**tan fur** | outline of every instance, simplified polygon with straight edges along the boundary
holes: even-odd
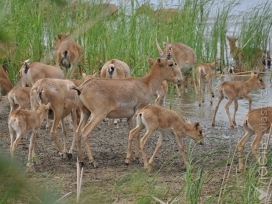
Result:
[[[162,130],[171,128],[175,136],[179,146],[180,151],[182,155],[185,166],[189,165],[188,163],[184,149],[184,145],[181,138],[184,135],[189,137],[195,140],[196,142],[201,143],[203,142],[204,138],[202,134],[202,130],[199,125],[199,123],[192,124],[188,122],[178,113],[174,111],[160,106],[154,105],[148,105],[142,109],[137,113],[136,120],[137,124],[135,128],[130,131],[129,136],[128,151],[127,149],[126,163],[129,164],[132,156],[131,151],[133,137],[139,135],[142,129],[146,128],[146,132],[140,141],[140,145],[144,164],[144,167],[149,173],[152,169],[152,165],[156,155],[160,148],[161,148],[164,134]],[[152,156],[149,161],[147,161],[146,146],[147,142],[156,130],[160,131],[160,135],[154,152]]]
[[[164,80],[158,90],[157,90],[155,95],[158,97],[155,99],[155,104],[161,106],[165,106],[166,94],[167,96],[168,90],[168,85],[167,81]]]
[[[132,126],[132,119],[135,113],[142,108],[150,103],[151,99],[163,81],[164,79],[175,83],[179,82],[182,78],[180,70],[176,67],[171,59],[159,58],[155,60],[151,59],[148,60],[151,65],[151,69],[148,75],[142,78],[135,78],[113,79],[95,78],[86,80],[78,87],[70,87],[73,89],[77,90],[80,99],[81,119],[77,130],[78,146],[79,150],[78,153],[79,159],[82,163],[83,157],[81,147],[81,133],[83,138],[83,142],[85,145],[90,162],[97,168],[97,164],[93,157],[89,143],[88,137],[94,128],[105,118],[126,118],[130,129]],[[136,155],[139,155],[139,137],[137,137],[136,144]],[[91,115],[90,121],[86,123],[90,116]]]
[[[119,79],[129,77],[131,76],[130,71],[131,73],[130,67],[124,62],[120,60],[116,59],[112,59],[112,60],[106,62],[101,69],[101,73],[100,76],[104,78],[114,78]]]
[[[214,97],[214,93],[212,89],[212,81],[213,69],[214,69],[216,65],[214,61],[213,63],[201,63],[197,66],[196,71],[197,78],[198,82],[199,92],[198,90],[199,98],[199,106],[201,106],[201,102],[204,103],[204,97],[205,87],[205,83],[207,83],[210,95],[210,103],[212,106],[212,98]]]
[[[239,156],[239,169],[242,173],[244,171],[243,152],[246,142],[249,140],[251,136],[256,135],[254,139],[251,144],[251,150],[258,162],[263,162],[265,158],[263,158],[266,154],[267,156],[267,151],[269,144],[269,140],[271,136],[272,124],[272,107],[263,107],[252,110],[244,117],[243,126],[245,131],[246,131],[244,136],[238,141],[237,145]],[[262,158],[260,158],[260,153],[259,155],[258,150],[259,144],[262,139],[263,135],[268,132],[270,132],[269,133],[268,137],[264,141],[261,146],[262,152],[261,151]]]
[[[109,11],[111,15],[117,12],[118,12],[118,7],[116,5],[108,3],[101,3],[93,5],[92,3],[88,2],[82,2],[81,0],[81,5],[84,5],[86,10],[91,10],[89,11],[94,10],[96,12],[100,11],[109,10]],[[75,0],[71,5],[69,8],[70,13],[71,12],[74,12],[78,7],[78,0]]]
[[[23,65],[20,69],[20,77],[21,83],[23,87],[29,86],[33,86],[34,83],[38,80],[44,78],[55,78],[64,79],[65,77],[60,67],[54,66],[49,65],[38,62],[31,62],[28,60],[26,60],[23,64]]]
[[[54,48],[58,51],[56,51],[57,57],[57,65],[59,66],[63,66],[67,69],[65,70],[71,69],[69,73],[66,70],[66,78],[73,78],[76,66],[78,66],[79,70],[80,76],[82,75],[82,71],[81,66],[83,65],[84,61],[83,54],[84,56],[83,49],[78,43],[77,43],[69,38],[70,33],[65,33],[67,34],[58,34],[55,38]]]
[[[14,87],[8,94],[8,99],[10,106],[10,113],[18,109],[26,109],[30,108],[30,93],[31,87]]]
[[[235,119],[236,112],[238,109],[238,100],[244,98],[248,100],[249,104],[249,112],[251,109],[252,100],[248,95],[251,91],[257,87],[261,88],[259,89],[263,89],[265,88],[265,84],[263,80],[260,76],[259,73],[252,72],[251,75],[250,79],[244,82],[245,81],[226,81],[222,83],[219,87],[218,92],[218,102],[215,108],[214,116],[212,122],[212,126],[216,125],[215,124],[215,119],[217,111],[221,102],[224,98],[227,98],[228,100],[227,104],[225,105],[225,109],[228,116],[231,127],[235,128],[236,124]],[[231,119],[229,111],[229,107],[234,100],[234,114],[232,119]]]
[[[15,55],[16,52],[18,47],[18,43],[14,42],[1,42],[0,45],[0,60],[4,62],[8,60],[12,59],[13,55]]]
[[[74,134],[77,126],[77,119],[76,110],[78,106],[76,91],[72,90],[68,90],[68,86],[76,85],[72,81],[68,80],[60,79],[45,78],[37,81],[33,86],[30,93],[31,103],[31,108],[35,109],[36,104],[45,104],[49,102],[51,103],[51,110],[48,118],[54,121],[51,130],[51,134],[54,141],[58,148],[61,157],[65,157],[67,152],[66,142],[66,138],[67,132],[64,123],[64,118],[70,114],[71,114],[74,132]],[[64,143],[62,148],[59,142],[56,132],[57,127],[60,121],[61,123]],[[75,141],[75,137],[73,137],[72,145],[68,153],[68,157],[71,155],[73,150]]]
[[[227,38],[229,42],[231,56],[233,57],[236,63],[236,67],[238,71],[239,72],[243,71],[244,55],[242,49],[236,46],[236,42],[238,39],[238,38],[227,36]],[[252,57],[251,66],[253,67],[257,66],[261,72],[265,71],[265,67],[263,66],[262,61],[264,54],[264,53],[261,49],[257,48],[257,53]]]
[[[148,4],[144,4],[142,5],[136,9],[136,15],[139,15],[144,14],[149,15],[156,20],[163,23],[171,22],[180,15],[182,11],[178,9],[170,8],[160,8],[156,10],[153,10]]]
[[[13,87],[13,86],[9,78],[5,72],[2,66],[0,66],[0,85],[5,91],[7,94]],[[2,98],[2,97],[1,93],[0,96],[0,102]]]
[[[124,62],[120,60],[116,59],[112,59],[112,60],[106,62],[101,69],[101,74],[99,75],[103,78],[121,79],[124,78],[129,77],[131,76],[130,72],[130,67]],[[116,128],[119,128],[118,121],[119,123],[120,119],[114,119],[114,121],[113,122]],[[112,119],[109,119],[109,124],[111,124],[112,123]]]
[[[171,54],[172,58],[177,65],[181,70],[181,72],[183,72],[188,71],[188,70],[193,68],[196,62],[196,54],[194,50],[190,47],[182,43],[174,42],[169,44],[168,39],[169,38],[167,38],[165,50],[162,50],[156,38],[156,45],[159,53],[161,57],[166,57],[171,49]],[[181,95],[181,93],[179,87],[180,85],[183,93],[184,92],[187,81],[183,80],[183,81],[177,84],[176,83],[176,88],[179,98]]]
[[[33,158],[35,157],[35,138],[39,135],[39,131],[42,121],[47,118],[48,112],[50,108],[50,103],[46,104],[48,105],[40,105],[36,111],[19,109],[12,112],[9,116],[8,120],[8,124],[11,141],[10,150],[12,159],[14,156],[14,152],[18,144],[21,139],[27,132],[31,131],[30,142],[29,148],[28,161],[27,165],[31,165],[30,164],[29,162],[33,162]]]

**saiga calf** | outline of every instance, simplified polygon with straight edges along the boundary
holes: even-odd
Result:
[[[157,90],[155,95],[158,97],[155,99],[155,104],[161,106],[165,106],[166,94],[167,96],[168,90],[168,85],[167,81],[164,80],[158,90]]]
[[[35,157],[35,139],[38,134],[39,136],[39,131],[42,121],[47,118],[49,109],[50,109],[50,103],[46,104],[48,105],[40,105],[36,111],[19,109],[14,111],[9,115],[8,124],[11,142],[10,149],[12,160],[14,156],[14,151],[22,137],[29,131],[31,131],[30,140],[28,159],[28,161],[27,165],[29,166],[33,161],[33,157]]]
[[[8,99],[10,106],[10,113],[17,109],[25,109],[30,108],[30,93],[31,87],[14,87],[8,94]]]
[[[215,118],[221,101],[225,98],[229,100],[225,106],[225,109],[228,116],[231,127],[236,127],[235,116],[238,109],[238,100],[242,99],[244,98],[248,100],[249,104],[249,112],[251,109],[252,100],[248,95],[254,88],[258,87],[261,89],[265,89],[265,84],[259,73],[252,72],[251,75],[250,79],[244,82],[245,81],[226,81],[222,83],[219,87],[218,92],[218,102],[215,108],[215,110],[212,122],[212,126],[216,125],[215,124]],[[234,114],[232,119],[231,120],[229,109],[229,107],[234,100]]]
[[[212,87],[212,76],[213,74],[212,69],[214,69],[216,65],[214,61],[213,63],[201,63],[197,66],[196,71],[197,78],[198,82],[199,90],[199,106],[201,106],[201,102],[204,103],[205,83],[206,84],[207,84],[210,95],[210,104],[212,104],[212,98],[214,97],[214,93]]]
[[[199,123],[192,124],[188,122],[178,113],[174,111],[160,106],[154,105],[148,105],[142,109],[137,113],[136,120],[137,126],[129,132],[129,139],[126,160],[126,164],[129,164],[131,159],[131,150],[133,137],[139,135],[142,129],[146,128],[146,133],[140,141],[140,145],[144,164],[144,167],[149,173],[152,169],[152,165],[155,157],[160,148],[161,148],[164,134],[162,130],[171,128],[175,136],[179,146],[180,151],[182,155],[185,166],[189,165],[188,163],[184,149],[184,145],[181,138],[183,134],[193,139],[198,143],[203,144],[203,140],[204,138]],[[146,143],[157,129],[160,133],[159,138],[154,152],[152,156],[149,161],[147,161],[146,148]]]
[[[268,139],[262,143],[262,150],[261,155],[264,157],[264,154],[267,155],[267,151],[269,144],[269,140],[271,136],[272,132],[272,107],[266,107],[263,107],[255,109],[251,111],[244,117],[243,126],[245,131],[246,131],[244,136],[239,140],[237,144],[239,156],[239,171],[243,172],[244,170],[244,165],[243,158],[244,156],[243,151],[246,143],[250,138],[251,136],[256,135],[254,139],[251,144],[251,148],[252,152],[259,163],[263,163],[265,158],[261,158],[260,159],[260,155],[258,152],[258,148],[259,144],[262,139],[264,134],[268,132],[269,132]]]

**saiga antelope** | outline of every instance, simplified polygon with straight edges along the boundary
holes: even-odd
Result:
[[[259,73],[253,72],[252,72],[250,78],[246,81],[226,81],[222,83],[219,87],[218,92],[218,102],[215,108],[214,114],[212,122],[212,126],[216,125],[215,124],[215,119],[217,111],[221,102],[224,98],[228,99],[228,101],[225,107],[226,112],[229,119],[230,124],[233,129],[236,125],[235,118],[236,113],[238,109],[238,100],[242,99],[244,98],[248,100],[249,104],[249,112],[251,109],[252,100],[248,95],[254,88],[258,87],[261,89],[265,89],[265,84]],[[234,100],[234,114],[232,120],[230,116],[229,107]]]
[[[242,63],[243,55],[242,50],[235,45],[237,44],[235,44],[238,39],[238,38],[227,36],[228,42],[229,40],[230,52],[231,55],[235,61],[237,70],[239,71],[237,72],[241,72],[242,71],[242,67],[243,61]]]
[[[32,110],[27,110],[19,109],[12,112],[9,116],[8,120],[8,124],[11,142],[10,149],[12,160],[14,156],[14,151],[22,137],[28,132],[31,131],[30,140],[28,159],[28,161],[27,165],[29,166],[33,161],[33,157],[35,157],[35,140],[37,135],[38,137],[40,128],[42,121],[47,118],[49,109],[50,109],[50,103],[46,104],[48,105],[42,105],[38,107],[36,111]]]
[[[14,110],[21,109],[25,109],[30,108],[30,93],[31,87],[14,87],[8,94],[8,99],[10,106],[10,112],[11,114]]]
[[[238,39],[238,38],[227,36],[229,43],[231,55],[234,59],[235,60],[238,71],[241,72],[244,61],[244,57],[245,57],[242,49],[236,46],[236,44],[235,44]],[[264,54],[264,53],[261,49],[257,48],[251,48],[252,53],[251,60],[251,65],[254,66],[252,67],[257,66],[261,72],[265,71],[265,67],[263,66],[262,61]]]
[[[165,50],[162,50],[156,38],[156,43],[157,49],[159,53],[160,57],[166,57],[169,51],[167,50],[171,49],[171,55],[173,60],[181,70],[182,73],[189,70],[193,68],[196,62],[196,55],[194,50],[190,47],[182,43],[175,42],[171,43],[168,42],[168,38],[167,38]],[[185,89],[185,80],[179,83],[181,85],[183,92]],[[181,95],[178,84],[176,84],[176,88],[179,98]]]
[[[163,106],[164,108],[165,104],[166,96],[168,92],[168,84],[166,80],[164,80],[159,88],[156,92],[156,94],[155,94],[157,98],[155,100],[155,104],[161,106]]]
[[[214,69],[216,65],[216,63],[214,62],[212,63],[201,63],[197,66],[196,71],[197,78],[198,82],[199,90],[198,92],[199,96],[199,106],[201,106],[201,102],[204,103],[205,83],[207,85],[210,95],[210,104],[212,104],[212,98],[214,97],[214,93],[212,87],[212,76],[213,74],[212,69]]]
[[[160,22],[168,23],[174,21],[175,18],[179,17],[179,15],[183,12],[179,9],[171,8],[160,8],[156,10],[154,10],[146,3],[136,9],[136,15],[139,15],[144,14],[149,15],[156,20]]]
[[[13,86],[10,80],[4,70],[2,66],[0,66],[0,85],[5,91],[7,94],[13,87]],[[2,95],[0,92],[0,102],[2,98]]]
[[[73,77],[76,67],[78,67],[80,75],[81,77],[82,75],[82,68],[84,61],[83,54],[83,48],[77,43],[69,38],[70,33],[65,33],[67,34],[59,34],[55,37],[54,48],[56,49],[57,59],[57,65],[65,67],[66,71],[66,78],[73,78]],[[69,73],[68,69],[70,69]]]
[[[80,101],[79,105],[81,112],[81,117],[79,125],[76,132],[78,140],[78,152],[79,160],[82,164],[83,158],[81,144],[81,134],[83,139],[90,162],[96,167],[98,166],[93,157],[88,138],[93,129],[105,118],[127,118],[129,130],[132,129],[132,119],[135,113],[142,108],[150,103],[151,99],[155,94],[164,79],[176,83],[180,82],[182,80],[182,76],[180,70],[173,62],[171,58],[159,58],[155,60],[148,59],[149,64],[151,64],[151,70],[145,77],[141,78],[131,77],[133,78],[115,79],[111,79],[95,78],[86,80],[78,87],[73,86],[69,88],[77,90]],[[136,138],[136,156],[139,157],[139,146],[140,134]],[[90,116],[91,115],[90,121],[86,123]]]
[[[119,79],[129,77],[131,76],[131,71],[129,66],[124,62],[120,60],[116,59],[114,59],[107,61],[102,67],[100,72],[101,74],[99,75],[103,78],[114,78]]]
[[[126,164],[129,164],[132,156],[131,151],[133,137],[139,135],[142,129],[146,128],[146,132],[140,141],[140,145],[144,164],[144,167],[149,173],[152,169],[152,165],[156,155],[160,148],[161,148],[164,134],[162,130],[171,128],[175,136],[178,143],[179,148],[182,155],[185,166],[189,165],[188,163],[184,149],[184,145],[181,138],[184,135],[189,137],[193,139],[198,143],[203,144],[204,138],[199,123],[192,124],[188,122],[178,113],[174,111],[160,106],[154,105],[148,105],[142,109],[137,113],[136,120],[137,126],[129,132],[129,139],[126,160]],[[149,161],[147,161],[146,146],[147,141],[157,129],[160,133],[159,138],[157,143],[153,154]]]
[[[53,66],[38,62],[31,62],[29,59],[24,61],[22,66],[19,71],[20,75],[20,80],[23,87],[29,86],[33,86],[34,83],[38,80],[44,78],[55,78],[64,79],[65,77],[63,71],[57,66]]]
[[[265,107],[258,108],[250,111],[244,118],[243,123],[244,130],[246,131],[244,136],[239,140],[237,144],[239,159],[239,171],[243,172],[244,170],[244,165],[243,158],[244,156],[243,151],[246,143],[250,138],[251,136],[256,135],[254,139],[251,144],[251,149],[253,154],[258,161],[259,162],[264,162],[263,158],[261,158],[259,153],[258,152],[258,148],[259,144],[262,139],[264,134],[268,132],[269,132],[268,139],[262,143],[262,148],[263,152],[261,153],[262,157],[264,153],[267,154],[267,150],[269,145],[269,140],[271,136],[272,132],[272,107],[265,106]]]
[[[68,160],[71,157],[75,142],[75,133],[77,126],[77,115],[76,110],[78,107],[78,98],[76,94],[76,91],[72,90],[68,90],[69,86],[75,85],[75,83],[70,80],[46,78],[37,81],[33,86],[30,93],[31,108],[35,110],[36,104],[46,104],[49,102],[51,103],[50,110],[47,118],[53,120],[53,124],[50,132],[53,139],[59,151],[60,157],[64,157],[68,156]],[[68,152],[67,151],[66,140],[67,132],[64,123],[64,118],[70,114],[72,118],[72,122],[74,133],[72,144]],[[56,132],[57,126],[61,122],[62,131],[63,135],[63,148],[61,145],[57,136],[57,130]]]
[[[131,71],[129,66],[124,62],[120,60],[116,59],[112,59],[112,60],[106,62],[101,69],[100,74],[101,72],[100,76],[103,78],[119,79],[129,77],[131,76]],[[120,122],[120,119],[114,119],[114,124],[116,128],[119,128],[118,123],[119,120]],[[111,124],[112,120],[113,119],[109,119],[109,124]]]

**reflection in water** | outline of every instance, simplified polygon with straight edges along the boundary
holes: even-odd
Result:
[[[186,93],[185,93],[179,98],[175,95],[172,99],[168,97],[166,103],[166,107],[171,107],[171,109],[175,110],[181,113],[185,118],[188,117],[198,118],[201,120],[206,120],[211,123],[214,112],[214,109],[217,103],[217,98],[218,96],[217,91],[220,84],[225,81],[233,80],[237,81],[241,80],[245,81],[249,79],[250,76],[226,76],[222,77],[218,76],[214,76],[212,81],[215,98],[213,98],[213,105],[210,105],[209,98],[209,94],[206,87],[205,92],[205,101],[200,108],[198,105],[198,95],[196,94],[191,86],[188,89]],[[266,85],[266,89],[262,90],[257,88],[248,95],[252,98],[252,109],[268,106],[272,106],[272,98],[269,78],[271,74],[261,75]],[[242,125],[243,120],[244,116],[248,113],[248,102],[246,99],[238,100],[238,110],[236,114],[236,121],[237,125]],[[225,111],[225,104],[227,103],[227,99],[224,99],[220,104],[216,118],[216,123],[220,122],[219,121],[228,123],[227,127],[229,127],[229,123],[227,115]],[[234,107],[234,103],[232,103],[229,110],[232,118],[233,115]]]

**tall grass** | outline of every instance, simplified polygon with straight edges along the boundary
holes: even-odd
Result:
[[[218,53],[221,60],[226,60],[226,33],[229,27],[229,22],[230,16],[235,6],[239,4],[240,0],[233,0],[230,2],[224,2],[224,6],[220,5],[214,10],[217,1],[211,0],[188,0],[180,1],[176,8],[182,11],[174,17],[165,21],[161,15],[159,19],[152,14],[152,10],[163,9],[164,1],[158,2],[158,6],[151,6],[149,12],[139,14],[135,11],[139,5],[133,1],[125,3],[119,9],[118,13],[105,18],[95,19],[103,9],[99,9],[94,5],[101,1],[95,1],[88,3],[79,0],[77,8],[71,9],[71,3],[57,4],[53,2],[44,0],[23,2],[18,0],[13,1],[6,1],[0,2],[3,8],[1,26],[3,30],[8,32],[11,40],[19,43],[18,51],[11,61],[10,65],[11,69],[9,74],[13,81],[16,80],[15,75],[19,69],[22,61],[29,58],[35,61],[39,61],[43,59],[45,55],[53,49],[54,36],[59,33],[80,33],[72,36],[84,47],[86,63],[85,70],[88,73],[95,71],[101,67],[105,61],[113,58],[117,58],[126,61],[133,69],[133,75],[138,76],[144,76],[149,67],[146,61],[149,56],[154,58],[158,56],[155,45],[156,36],[160,42],[165,41],[168,35],[170,41],[182,42],[190,46],[196,51],[198,62],[205,61],[214,61]],[[265,50],[271,26],[271,12],[268,2],[261,6],[253,8],[246,12],[241,14],[242,22],[240,22],[239,35],[242,45],[250,39],[250,42],[244,47],[260,47]],[[86,24],[93,23],[89,29],[85,30]],[[54,64],[54,56],[47,63]]]

